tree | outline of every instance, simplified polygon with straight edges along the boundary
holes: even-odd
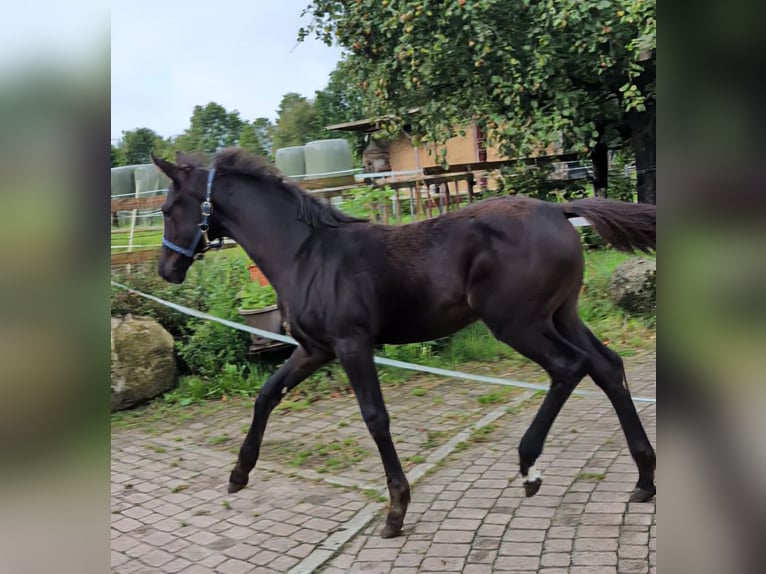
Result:
[[[330,138],[343,138],[348,140],[356,156],[360,156],[365,146],[364,136],[358,134],[342,132],[330,132],[324,128],[329,125],[362,119],[366,117],[362,95],[351,80],[347,69],[348,61],[344,59],[337,64],[335,69],[331,72],[327,86],[322,90],[317,91],[313,100],[314,118],[317,139]]]
[[[121,149],[117,147],[112,144],[111,147],[111,167],[116,167],[120,166],[125,165],[124,155]]]
[[[316,138],[317,132],[315,112],[311,102],[305,97],[299,94],[291,92],[284,95],[279,106],[276,126],[273,132],[273,144],[274,150],[285,147],[300,146]]]
[[[251,152],[264,157],[269,156],[272,151],[272,131],[274,127],[272,123],[266,118],[258,118],[251,123],[244,123],[240,133],[239,146]]]
[[[151,153],[155,151],[163,148],[165,144],[163,138],[150,129],[145,127],[123,132],[123,136],[119,147],[122,154],[121,165],[131,165],[151,163]],[[112,156],[113,162],[115,157],[114,152]]]
[[[511,157],[528,154],[552,144],[589,154],[603,173],[604,149],[617,144],[633,151],[639,172],[639,199],[654,201],[656,18],[655,0],[524,0],[509,2],[502,0],[449,0],[437,3],[426,0],[314,0],[306,10],[314,16],[311,26],[298,32],[300,40],[313,33],[329,44],[336,43],[350,52],[346,74],[362,94],[369,115],[396,117],[387,124],[392,136],[407,122],[420,141],[443,142],[472,119],[499,144],[503,154]],[[407,113],[417,107],[417,114]]]
[[[195,106],[190,121],[190,127],[180,136],[175,140],[175,146],[182,151],[195,152],[214,153],[220,149],[238,144],[240,137],[240,133],[245,122],[241,119],[238,111],[228,112],[222,105],[210,101],[205,107],[199,105]]]

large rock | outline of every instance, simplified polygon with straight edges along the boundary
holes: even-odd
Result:
[[[656,261],[639,258],[630,258],[618,266],[611,277],[608,287],[608,293],[610,298],[615,304],[632,313],[642,314],[656,312]]]
[[[128,315],[124,317],[111,317],[111,411],[126,409],[157,396],[175,387],[177,380],[177,368],[174,352],[174,339],[156,320],[146,317],[135,317]]]

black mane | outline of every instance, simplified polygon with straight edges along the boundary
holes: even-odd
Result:
[[[344,213],[332,206],[324,203],[314,196],[304,191],[296,184],[285,179],[276,167],[272,165],[264,158],[255,155],[241,148],[228,148],[217,153],[213,164],[217,172],[224,173],[242,175],[254,178],[260,181],[270,183],[287,193],[291,194],[298,204],[297,219],[313,227],[323,226],[334,227],[356,222],[365,222],[369,220],[353,217]]]

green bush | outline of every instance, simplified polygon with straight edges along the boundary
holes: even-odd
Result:
[[[111,303],[111,315],[133,314],[153,317],[174,336],[181,372],[206,377],[217,377],[226,364],[245,365],[249,341],[249,334],[212,322],[193,318],[116,287],[112,286]],[[168,284],[158,276],[154,266],[142,266],[128,274],[112,274],[114,280],[158,297],[229,320],[242,322],[237,312],[237,295],[243,287],[251,282],[246,259],[229,256],[223,252],[210,255],[190,268],[184,283],[177,285]]]
[[[389,186],[377,187],[367,186],[363,186],[352,190],[344,195],[342,202],[339,207],[345,213],[354,217],[367,218],[373,221],[377,221],[380,217],[380,206],[384,203],[389,201],[394,192]]]
[[[266,380],[267,374],[252,366],[246,367],[242,365],[225,364],[218,375],[212,379],[206,379],[196,376],[186,376],[181,378],[178,387],[164,396],[165,402],[176,403],[182,406],[198,403],[213,399],[219,399],[225,396],[252,396],[256,394]]]
[[[242,309],[260,309],[277,304],[277,297],[274,288],[270,285],[261,285],[255,281],[251,281],[244,286],[238,294],[239,304]]]
[[[500,169],[498,180],[498,188],[494,194],[499,195],[517,195],[535,198],[544,201],[559,202],[568,201],[592,195],[592,187],[583,180],[551,179],[554,167],[551,163],[530,166],[523,164],[518,164]]]
[[[177,343],[179,355],[185,362],[191,372],[206,377],[217,377],[226,364],[241,365],[246,364],[246,356],[250,339],[249,334],[212,321],[192,319],[188,338]],[[237,295],[243,287],[251,282],[247,268],[243,261],[226,257],[217,257],[203,260],[204,265],[191,267],[187,281],[201,289],[203,300],[197,308],[217,317],[233,321],[242,322],[237,311],[238,304]]]

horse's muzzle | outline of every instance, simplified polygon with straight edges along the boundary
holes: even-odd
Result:
[[[159,274],[162,279],[170,283],[177,284],[181,284],[185,280],[186,274],[190,265],[191,261],[187,262],[175,254],[169,256],[160,258],[157,269]]]

